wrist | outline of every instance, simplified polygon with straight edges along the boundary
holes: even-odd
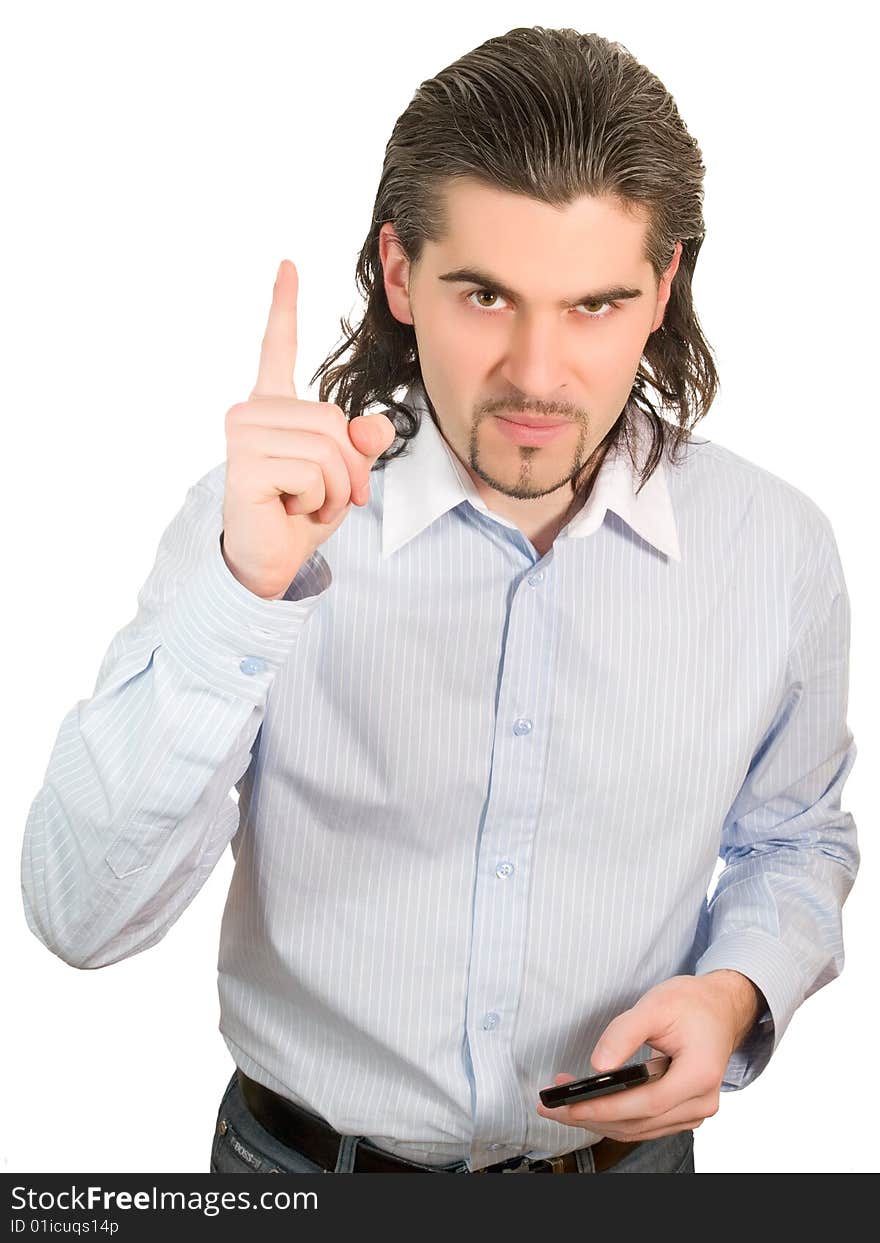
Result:
[[[751,980],[740,972],[730,969],[719,969],[707,973],[702,978],[712,986],[723,998],[729,1009],[731,1018],[732,1050],[738,1049],[751,1031],[758,1017],[766,1006],[763,994]]]

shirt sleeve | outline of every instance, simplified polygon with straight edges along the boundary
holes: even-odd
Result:
[[[739,793],[724,821],[719,854],[725,864],[698,926],[695,975],[725,968],[739,971],[757,986],[766,1002],[748,1037],[729,1060],[721,1091],[744,1088],[763,1071],[800,1003],[838,976],[843,968],[842,908],[854,881],[860,860],[853,817],[841,809],[841,792],[858,753],[847,723],[850,606],[837,547],[828,519],[816,509],[820,520],[793,588],[791,600],[792,630],[784,689],[772,721],[753,756]]]
[[[331,583],[330,568],[318,551],[305,563],[281,599],[267,600],[253,594],[234,577],[221,554],[223,474],[218,466],[191,487],[182,506],[161,537],[154,565],[139,594],[137,615],[113,638],[103,660],[91,699],[77,702],[61,723],[44,778],[27,817],[21,860],[23,906],[29,928],[51,951],[74,967],[97,968],[145,950],[161,939],[200,889],[238,828],[238,807],[230,792],[248,768],[272,682]]]

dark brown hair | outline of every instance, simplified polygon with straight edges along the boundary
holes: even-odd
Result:
[[[519,27],[483,43],[422,84],[392,130],[375,200],[372,224],[357,263],[356,282],[366,301],[366,312],[356,328],[342,318],[343,340],[314,373],[310,383],[321,377],[319,401],[334,401],[352,419],[377,402],[393,421],[398,435],[376,466],[399,455],[419,429],[420,414],[397,398],[398,391],[422,380],[414,328],[392,316],[385,293],[378,245],[382,223],[392,222],[409,261],[416,264],[426,240],[436,242],[445,236],[443,184],[459,176],[561,207],[584,195],[613,197],[623,209],[648,212],[645,255],[659,281],[681,239],[682,252],[662,324],[647,340],[628,403],[591,460],[621,439],[632,455],[628,409],[634,404],[648,416],[653,438],[642,472],[642,487],[666,449],[672,456],[710,406],[719,384],[711,350],[700,329],[692,300],[692,276],[705,232],[702,210],[704,168],[700,152],[664,85],[622,45],[595,34],[539,27]],[[675,423],[663,419],[656,406],[673,414]],[[332,366],[350,347],[350,358]]]

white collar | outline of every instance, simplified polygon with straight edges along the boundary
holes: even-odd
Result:
[[[389,460],[384,466],[384,504],[382,524],[382,557],[386,559],[448,511],[465,500],[486,515],[517,530],[515,523],[490,510],[431,416],[421,384],[417,382],[409,387],[402,402],[420,412],[420,428],[402,456]],[[646,541],[675,560],[682,561],[673,510],[662,458],[641,491],[636,494],[639,479],[624,445],[614,447],[606,454],[586,502],[563,529],[568,538],[578,539],[593,534],[602,524],[607,510],[612,510]],[[640,469],[651,440],[645,436],[650,423],[643,411],[633,405],[631,409],[637,444],[636,460]]]

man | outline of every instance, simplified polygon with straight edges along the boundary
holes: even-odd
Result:
[[[134,619],[111,643],[92,698],[65,718],[25,832],[23,886],[28,924],[50,949],[77,967],[100,967],[154,945],[180,915],[231,842],[236,862],[219,943],[220,1028],[236,1066],[218,1112],[212,1170],[365,1172],[693,1172],[692,1135],[726,1092],[747,1086],[766,1066],[797,1006],[842,969],[841,909],[859,866],[854,824],[839,798],[857,751],[846,723],[849,602],[831,526],[812,500],[760,468],[690,432],[713,398],[718,378],[691,303],[691,279],[703,236],[701,156],[661,83],[619,46],[593,35],[530,28],[489,41],[422,86],[394,128],[358,273],[368,301],[363,322],[321,369],[320,403],[295,396],[297,273],[280,266],[253,394],[227,413],[227,459],[197,482],[165,534]],[[540,1105],[538,1089],[652,1057],[672,1058],[664,1077],[633,1089],[553,1110]],[[710,901],[706,895],[719,854],[725,863]],[[677,422],[658,417],[648,385]]]

